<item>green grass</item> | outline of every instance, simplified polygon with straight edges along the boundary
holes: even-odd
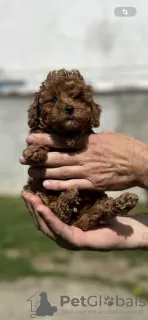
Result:
[[[41,234],[36,228],[21,198],[0,197],[0,281],[7,280],[11,280],[16,279],[20,277],[33,276],[63,276],[64,272],[55,272],[54,270],[49,272],[40,272],[34,269],[31,262],[34,257],[45,253],[50,254],[59,248],[55,243]],[[13,254],[13,250],[18,252],[18,256],[14,257],[9,256],[9,252]]]
[[[56,244],[48,239],[39,232],[35,227],[31,217],[28,213],[23,202],[22,198],[7,198],[1,197],[0,200],[0,252],[6,249],[11,248],[17,248],[21,250],[28,250],[31,255],[35,255],[39,253],[49,252],[53,252],[58,248]]]
[[[12,259],[7,258],[6,256],[1,254],[0,257],[0,262],[1,260],[0,267],[0,281],[11,281],[18,280],[19,278],[31,276],[40,277],[47,277],[45,276],[52,277],[64,277],[64,278],[68,276],[67,272],[57,271],[53,270],[47,271],[49,272],[45,271],[34,270],[29,260],[24,258],[20,258]]]

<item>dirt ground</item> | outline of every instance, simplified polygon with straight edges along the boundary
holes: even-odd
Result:
[[[120,286],[121,282],[132,284],[147,291],[148,291],[148,272],[147,261],[142,261],[130,260],[123,256],[118,256],[118,257],[111,255],[111,253],[104,256],[97,256],[97,253],[95,254],[90,253],[90,257],[88,255],[85,255],[81,252],[72,252],[62,249],[64,250],[58,250],[49,254],[46,253],[38,255],[32,259],[30,259],[34,271],[47,272],[66,273],[70,277],[89,278],[93,276],[103,280],[107,283]],[[30,257],[28,251],[10,249],[4,251],[6,257],[13,260],[19,257]]]
[[[70,255],[66,250],[64,251],[55,253],[50,256],[45,255],[41,255],[32,260],[32,264],[35,270],[46,271],[68,272],[69,276],[89,277],[93,275],[103,280],[107,283],[113,282],[114,285],[119,285],[124,282],[129,283],[135,284],[135,288],[137,286],[143,289],[148,290],[148,272],[147,261],[139,263],[132,263],[127,259],[123,257],[119,257],[118,258],[109,255],[104,258],[97,259],[95,255],[90,258],[82,256],[81,252],[75,252]]]

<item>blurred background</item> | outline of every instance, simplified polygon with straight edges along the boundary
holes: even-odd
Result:
[[[148,273],[147,269],[148,255],[146,251],[101,253],[93,252],[70,252],[58,247],[48,239],[42,236],[35,228],[26,210],[20,195],[23,186],[27,179],[27,168],[20,165],[18,159],[25,146],[25,140],[28,132],[27,119],[27,108],[33,99],[33,95],[50,70],[62,68],[76,68],[80,70],[87,82],[93,86],[95,99],[102,107],[101,126],[95,131],[110,130],[124,132],[148,143],[148,59],[148,24],[147,20],[148,12],[147,0],[126,0],[121,3],[115,0],[16,0],[0,0],[0,142],[2,147],[0,159],[0,259],[0,319],[29,319],[32,310],[30,301],[26,302],[33,294],[41,290],[47,292],[50,302],[59,307],[59,296],[63,294],[75,297],[95,295],[110,296],[114,298],[119,295],[125,299],[129,297],[143,297],[148,300]],[[92,308],[82,308],[85,313],[76,314],[77,309],[68,304],[64,311],[59,308],[55,318],[65,319],[65,317],[79,316],[81,319],[100,316],[104,319],[122,319],[125,315],[129,319],[138,319],[141,314],[142,319],[147,319],[147,308],[129,307],[116,308],[112,304],[112,309],[106,305],[98,310],[103,314],[92,313]],[[133,213],[147,210],[148,197],[147,192],[139,188],[133,189],[139,196],[139,205]],[[117,18],[114,11],[118,7],[132,7],[136,9],[136,16],[130,17],[125,14]],[[31,300],[35,310],[35,301]]]

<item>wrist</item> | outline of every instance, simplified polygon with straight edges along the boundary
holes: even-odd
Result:
[[[132,147],[133,155],[132,153],[131,160],[131,165],[133,169],[134,174],[134,178],[137,186],[146,189],[148,189],[148,145],[138,140],[134,140]]]

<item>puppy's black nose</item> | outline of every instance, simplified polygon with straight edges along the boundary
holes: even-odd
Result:
[[[65,105],[65,110],[68,114],[72,114],[74,110],[74,107],[71,105],[67,105],[66,107]]]

